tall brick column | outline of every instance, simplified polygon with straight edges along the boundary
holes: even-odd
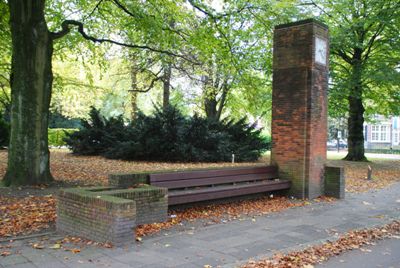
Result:
[[[313,19],[276,26],[274,34],[273,65],[272,133],[272,142],[271,164],[278,166],[281,179],[290,179],[292,183],[291,194],[300,198],[313,198],[323,194],[324,166],[326,159],[327,124],[327,101],[328,71],[329,39],[327,26]]]

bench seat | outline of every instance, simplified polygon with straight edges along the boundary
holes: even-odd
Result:
[[[246,195],[259,193],[273,191],[282,190],[290,188],[290,181],[284,180],[280,181],[270,180],[268,181],[253,182],[251,183],[222,186],[208,187],[197,189],[179,190],[175,190],[169,191],[168,196],[168,205],[174,205],[202,201],[216,199]]]
[[[149,174],[149,183],[155,186],[168,188],[168,205],[175,205],[202,201],[246,195],[267,192],[289,189],[292,183],[287,180],[279,180],[276,166],[252,166],[250,167],[229,168],[208,170],[199,170],[179,172],[159,173]]]

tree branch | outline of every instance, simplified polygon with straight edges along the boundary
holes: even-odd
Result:
[[[110,39],[104,38],[97,38],[89,35],[85,32],[83,23],[78,21],[72,20],[64,20],[61,25],[62,29],[58,32],[53,32],[51,33],[53,40],[61,38],[70,32],[70,26],[78,27],[78,31],[81,35],[84,38],[95,43],[109,43],[129,48],[146,50],[158,53],[164,54],[175,57],[180,58],[197,65],[199,63],[183,55],[179,54],[166,50],[155,48],[145,45],[140,45],[130,44],[124,43]]]
[[[333,49],[332,52],[332,54],[336,55],[340,57],[345,61],[350,64],[352,64],[352,58],[346,54],[346,52],[342,50],[338,49],[337,50]]]
[[[154,76],[154,77],[147,88],[145,89],[141,89],[134,90],[132,89],[127,91],[131,92],[135,92],[144,93],[148,92],[153,88],[155,83],[163,79],[163,76],[160,76],[160,74],[163,70],[164,69],[160,69],[159,72],[155,73],[149,70],[147,70],[150,74]]]

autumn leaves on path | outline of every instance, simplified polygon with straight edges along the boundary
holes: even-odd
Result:
[[[185,222],[192,222],[198,220],[205,220],[210,223],[215,224],[237,219],[246,216],[251,216],[264,215],[273,212],[278,212],[293,207],[308,205],[311,202],[298,200],[293,200],[283,197],[276,197],[274,198],[267,197],[254,200],[246,200],[222,204],[197,206],[177,211],[173,210],[169,210],[169,221],[162,223],[156,223],[143,225],[136,227],[136,236],[140,238],[144,236],[156,233],[162,230],[167,229]],[[47,228],[55,222],[56,216],[55,203],[56,201],[54,196],[50,195],[49,196],[37,197],[31,196],[23,198],[12,198],[0,197],[0,238],[10,238],[22,234],[24,235],[36,232]],[[330,198],[323,198],[314,200],[317,202],[335,200]]]
[[[329,241],[325,243],[309,247],[303,250],[291,252],[287,254],[278,253],[271,258],[258,261],[250,261],[240,268],[285,268],[289,267],[296,268],[312,268],[314,264],[322,263],[331,257],[341,254],[346,251],[357,249],[363,250],[362,246],[373,245],[378,240],[389,238],[395,238],[399,239],[400,229],[400,221],[396,220],[389,224],[382,226],[373,228],[351,231],[342,235],[335,241]]]

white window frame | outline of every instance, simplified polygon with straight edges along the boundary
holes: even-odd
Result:
[[[372,125],[371,128],[371,142],[383,143],[387,143],[391,142],[390,137],[390,129],[391,131],[390,125]]]

